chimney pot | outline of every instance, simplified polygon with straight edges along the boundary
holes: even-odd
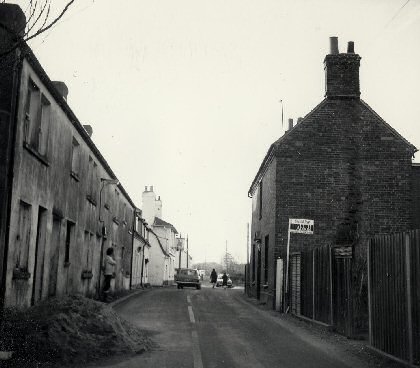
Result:
[[[64,82],[60,81],[54,81],[52,82],[54,86],[59,93],[63,98],[63,99],[67,101],[68,92],[68,88]]]
[[[153,186],[150,186],[150,191],[153,192]]]
[[[288,120],[288,130],[290,131],[293,127],[293,120],[294,119],[290,118]]]
[[[348,43],[347,52],[348,53],[354,54],[354,43],[353,41],[349,41]]]
[[[144,191],[147,192],[148,187],[146,185]]]
[[[304,119],[302,117],[298,117],[297,122],[298,123],[299,123]]]
[[[335,37],[330,37],[330,54],[337,55],[335,54],[339,54],[338,43],[338,37],[333,36]]]
[[[25,15],[22,10],[19,6],[15,4],[11,4],[1,3],[0,6],[0,23],[4,25],[7,29],[11,31],[16,35],[23,37],[25,33],[26,23],[26,19]]]

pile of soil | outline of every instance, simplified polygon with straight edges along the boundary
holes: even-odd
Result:
[[[0,350],[14,351],[13,358],[6,363],[11,367],[18,366],[23,367],[56,366],[59,362],[59,366],[85,363],[121,354],[140,353],[148,350],[153,344],[143,332],[120,317],[116,313],[110,306],[81,296],[72,296],[61,298],[52,298],[24,311],[9,309],[5,311],[3,330],[0,339]]]

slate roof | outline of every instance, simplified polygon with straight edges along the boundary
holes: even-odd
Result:
[[[178,234],[178,232],[175,227],[171,224],[157,217],[155,217],[153,225],[157,226],[161,226],[170,228],[175,232],[173,233]]]

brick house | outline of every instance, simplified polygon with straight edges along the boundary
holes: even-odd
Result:
[[[331,37],[331,54],[326,55],[324,62],[325,76],[325,99],[285,134],[271,145],[249,189],[248,196],[252,198],[251,254],[249,278],[250,284],[249,293],[275,307],[276,297],[276,279],[282,283],[282,308],[334,326],[344,334],[351,335],[367,330],[366,259],[366,242],[375,234],[407,230],[414,226],[411,203],[412,183],[412,158],[417,149],[388,124],[360,98],[359,76],[360,56],[354,53],[354,44],[349,42],[347,53],[339,53],[337,38]],[[314,235],[290,234],[289,266],[287,264],[287,250],[289,219],[314,219]],[[283,273],[276,276],[276,263],[279,258],[283,260]],[[288,293],[285,289],[286,270],[288,270]]]

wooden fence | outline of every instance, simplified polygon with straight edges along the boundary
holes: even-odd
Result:
[[[369,299],[369,338],[371,346],[411,364],[420,364],[420,230],[415,230],[410,232],[378,236],[370,240],[368,250],[368,277]]]
[[[323,246],[301,253],[301,311],[301,315],[327,324],[331,324],[331,276],[331,246]]]

